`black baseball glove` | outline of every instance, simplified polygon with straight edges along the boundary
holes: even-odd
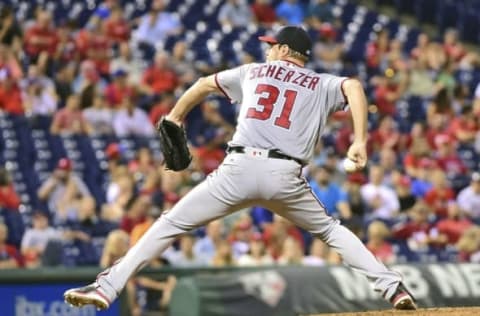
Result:
[[[188,167],[192,159],[192,157],[188,149],[185,131],[182,127],[162,117],[158,122],[156,126],[159,136],[161,144],[161,149],[163,153],[164,159],[167,169],[178,171],[182,170]]]

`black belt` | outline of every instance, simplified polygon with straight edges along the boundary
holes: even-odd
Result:
[[[295,161],[301,165],[303,165],[303,164],[300,160],[284,154],[279,152],[276,150],[268,150],[268,157],[271,158],[280,159],[291,160]],[[240,153],[245,153],[245,147],[241,146],[228,146],[227,149],[227,153],[233,153],[231,152]]]

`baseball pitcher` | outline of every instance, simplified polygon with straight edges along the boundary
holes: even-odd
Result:
[[[180,170],[188,165],[190,158],[181,129],[182,121],[192,108],[211,93],[222,93],[233,102],[241,104],[235,135],[229,143],[228,153],[220,167],[159,218],[135,246],[131,248],[125,256],[111,267],[98,275],[97,280],[88,286],[67,290],[64,295],[66,302],[76,306],[92,304],[101,309],[107,308],[123,289],[128,279],[147,263],[165,250],[179,235],[243,208],[255,205],[260,205],[286,218],[321,239],[340,254],[346,264],[369,279],[376,290],[397,309],[416,309],[415,300],[402,283],[401,275],[388,269],[369,252],[358,238],[335,219],[327,215],[324,206],[315,197],[301,173],[302,168],[312,157],[314,148],[330,114],[350,106],[354,125],[354,140],[348,151],[348,157],[355,162],[357,170],[364,168],[367,161],[366,147],[367,135],[367,102],[361,83],[354,79],[344,78],[312,71],[303,67],[311,55],[312,43],[306,31],[299,27],[288,26],[281,29],[274,37],[262,36],[258,38],[270,45],[266,53],[266,62],[247,64],[200,79],[180,97],[174,108],[158,125],[164,154],[168,156],[167,167],[174,170]]]

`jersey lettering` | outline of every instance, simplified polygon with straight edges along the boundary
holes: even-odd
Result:
[[[266,96],[262,96],[258,99],[257,104],[263,106],[262,110],[257,110],[254,106],[248,109],[246,117],[255,119],[264,120],[269,119],[273,111],[273,107],[277,100],[280,93],[279,89],[273,85],[265,84],[258,84],[255,90],[255,94],[265,95],[266,92]],[[291,90],[286,90],[284,93],[285,102],[284,102],[280,116],[275,119],[274,124],[275,125],[286,129],[290,129],[291,122],[289,118],[292,111],[295,100],[297,95],[297,91]]]
[[[249,71],[249,80],[252,80],[256,78],[262,78],[267,77],[272,78],[276,80],[288,83],[292,83],[297,85],[308,89],[314,91],[316,88],[319,81],[319,76],[309,76],[304,73],[299,72],[292,70],[287,71],[287,69],[283,67],[276,65],[268,64],[264,64],[253,68]]]

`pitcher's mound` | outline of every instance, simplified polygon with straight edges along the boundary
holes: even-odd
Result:
[[[448,307],[446,308],[436,308],[420,309],[416,311],[404,311],[390,310],[372,311],[349,313],[321,314],[313,315],[309,316],[399,316],[403,315],[426,316],[467,316],[480,315],[480,307]]]

